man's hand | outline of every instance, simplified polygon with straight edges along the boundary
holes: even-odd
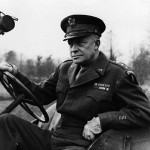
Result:
[[[18,69],[17,68],[15,65],[12,65],[6,62],[2,62],[1,64],[0,62],[0,70],[3,71],[8,71],[8,72],[13,74],[14,76],[16,74]]]
[[[83,134],[82,134],[84,138],[90,140],[91,141],[95,139],[95,134],[98,134],[102,132],[100,131],[102,131],[100,122],[99,117],[94,117],[92,120],[88,121],[86,125],[84,127]]]
[[[84,129],[82,135],[84,138],[90,141],[93,141],[95,138],[95,134],[90,130],[88,125],[86,124],[84,127]]]

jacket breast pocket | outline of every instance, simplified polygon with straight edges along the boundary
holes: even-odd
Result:
[[[109,92],[103,91],[96,89],[98,90],[92,90],[88,92],[87,97],[88,101],[91,101],[92,105],[93,103],[94,109],[97,113],[102,113],[112,110],[112,103],[111,105],[112,94]]]
[[[98,89],[92,89],[94,90],[90,90],[87,95],[87,97],[91,98],[97,102],[104,101],[110,101],[111,99],[111,93],[110,92],[102,91]]]

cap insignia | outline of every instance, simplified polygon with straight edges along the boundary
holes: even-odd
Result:
[[[69,24],[73,29],[76,25],[75,18],[69,18],[68,21]]]

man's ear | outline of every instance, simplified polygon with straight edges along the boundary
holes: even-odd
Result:
[[[100,45],[100,40],[96,40],[95,43],[95,49],[98,49]]]

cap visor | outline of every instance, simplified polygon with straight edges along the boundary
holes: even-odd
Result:
[[[88,33],[90,32],[86,33],[82,33],[81,35],[79,32],[77,36],[77,34],[75,35],[70,35],[66,36],[63,40],[64,41],[71,39],[80,37],[85,36],[87,36],[93,33]]]

